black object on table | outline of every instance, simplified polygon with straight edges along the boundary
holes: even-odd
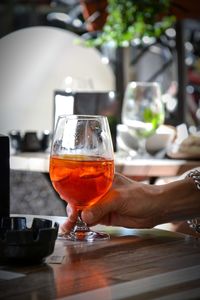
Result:
[[[51,220],[39,218],[35,218],[33,219],[31,227],[27,227],[27,222],[25,217],[2,217],[0,224],[0,263],[13,264],[30,264],[41,263],[44,259],[46,257],[53,253],[59,227],[58,223],[53,224]]]
[[[9,137],[4,135],[0,135],[0,221],[2,217],[4,217],[9,216],[10,204],[10,167],[9,160],[10,156],[9,149]]]

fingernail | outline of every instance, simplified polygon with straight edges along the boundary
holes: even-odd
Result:
[[[90,224],[91,223],[93,222],[94,218],[94,216],[92,212],[90,211],[83,211],[83,215],[84,219],[85,222]]]

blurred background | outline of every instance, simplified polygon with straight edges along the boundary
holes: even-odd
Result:
[[[96,47],[103,57],[105,62],[111,66],[115,76],[115,86],[119,100],[119,111],[122,102],[124,89],[128,81],[135,80],[154,81],[158,81],[162,84],[163,92],[165,95],[166,122],[174,125],[185,122],[191,125],[199,126],[200,122],[199,97],[200,92],[199,88],[200,66],[200,3],[194,0],[188,1],[170,1],[170,14],[175,15],[176,21],[171,28],[168,28],[159,38],[153,37],[144,37],[141,39],[133,39],[130,43],[129,50],[113,47],[112,42]],[[0,38],[19,29],[35,26],[48,26],[60,28],[78,35],[85,39],[92,37],[96,37],[102,29],[107,16],[107,1],[69,0],[10,0],[4,1],[2,0],[0,4]]]
[[[1,95],[0,104],[1,122],[0,131],[21,130],[51,131],[53,125],[54,99],[54,92],[58,90],[66,91],[69,86],[71,76],[75,76],[78,83],[81,72],[88,70],[85,77],[90,83],[78,89],[94,91],[114,90],[116,94],[117,110],[116,106],[109,116],[112,131],[115,139],[117,123],[121,123],[121,109],[126,85],[130,81],[157,81],[161,84],[163,101],[165,108],[165,124],[175,126],[185,122],[190,131],[199,130],[200,126],[200,2],[196,0],[183,0],[169,1],[169,9],[166,15],[175,16],[175,22],[159,35],[149,34],[139,37],[116,44],[112,41],[98,42],[104,27],[108,15],[112,16],[112,10],[108,10],[108,2],[103,0],[0,0],[0,46],[4,40],[8,41],[10,35],[23,29],[32,29],[27,34],[28,38],[21,43],[15,42],[4,57],[2,47],[0,51],[0,73]],[[63,203],[58,204],[54,191],[49,189],[49,184],[44,175],[29,172],[11,171],[11,212],[18,213],[24,213],[30,210],[34,213],[57,214],[55,215],[65,214]],[[31,47],[33,41],[32,65],[28,73],[22,74],[19,67],[12,79],[15,60],[19,63],[23,71],[23,48]],[[14,98],[19,98],[23,104],[22,93],[26,101],[31,100],[30,111],[23,110],[23,115],[27,120],[20,118],[20,103],[16,103],[18,110],[14,108]],[[21,122],[19,127],[13,120],[13,126],[5,113],[8,102],[6,98],[8,94],[12,94],[10,102],[14,109],[12,118]],[[32,76],[40,82],[43,89],[51,86],[46,93],[35,94],[36,86],[35,82],[29,86],[27,79]],[[29,113],[33,115],[33,108],[45,117],[28,125]],[[45,29],[46,41],[41,34],[40,40],[42,45],[46,43],[45,48],[37,47],[38,32],[33,30],[41,27]],[[140,1],[143,5],[143,14],[145,14],[145,4],[152,5],[152,11],[158,13],[158,3],[154,1]],[[82,44],[92,41],[98,41],[89,47],[75,46],[74,42],[79,36]],[[46,69],[45,77],[41,79],[37,77],[37,70]],[[62,53],[53,48],[60,40],[62,44]],[[25,87],[32,87],[26,91],[18,84],[26,79],[24,83]],[[122,1],[112,1],[116,10]],[[31,190],[31,181],[38,187]],[[44,204],[51,200],[51,204],[48,208]],[[52,69],[46,68],[52,60]],[[125,1],[129,3],[133,5],[135,1]],[[70,70],[72,65],[76,73]],[[53,74],[52,70],[57,70],[57,73]],[[40,102],[36,104],[36,96]],[[7,121],[11,126],[4,125]],[[54,34],[46,28],[52,29]],[[11,78],[8,85],[7,78]],[[59,34],[55,29],[61,30]],[[38,65],[33,63],[38,60]],[[19,200],[14,202],[14,197]],[[48,60],[44,61],[51,54]],[[37,206],[32,205],[37,202]]]

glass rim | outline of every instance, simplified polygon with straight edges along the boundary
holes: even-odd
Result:
[[[128,82],[127,86],[131,85],[129,86],[134,86],[134,87],[138,85],[149,86],[154,86],[154,85],[156,86],[160,86],[160,83],[156,81],[149,82],[145,81],[132,81]]]
[[[66,120],[66,118],[73,119],[91,119],[91,120],[100,118],[105,119],[107,119],[107,116],[99,115],[91,115],[75,114],[61,114],[63,115],[59,115],[57,119],[65,118]]]

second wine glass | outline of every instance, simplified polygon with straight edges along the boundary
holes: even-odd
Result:
[[[156,82],[130,82],[126,88],[125,94],[123,102],[122,113],[122,122],[127,126],[129,131],[132,135],[138,139],[138,157],[147,157],[148,155],[146,148],[146,139],[150,136],[154,134],[156,130],[164,121],[164,108],[163,103],[161,97],[161,90],[160,85]]]
[[[82,210],[92,205],[101,199],[111,187],[114,175],[114,158],[112,142],[108,121],[106,117],[102,116],[68,115],[58,116],[57,124],[54,133],[50,158],[50,176],[53,186],[63,200],[71,204],[77,210],[78,214],[77,224],[73,230],[69,235],[65,235],[64,238],[75,241],[86,241],[103,240],[109,238],[107,234],[92,231],[81,219],[81,214]]]

